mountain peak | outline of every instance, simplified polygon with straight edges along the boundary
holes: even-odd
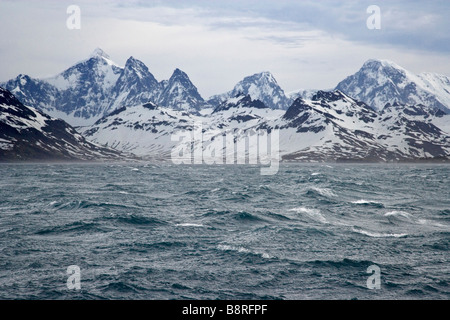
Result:
[[[269,79],[276,82],[276,81],[272,73],[268,71],[264,71],[260,73],[261,77],[268,79]]]
[[[136,59],[132,56],[130,56],[127,60],[125,64],[125,69],[132,67],[137,67],[140,69],[145,69],[147,72],[148,70],[148,69],[146,65],[141,61],[137,59]]]
[[[366,68],[372,69],[377,68],[375,69],[386,68],[390,68],[404,71],[405,69],[391,60],[383,59],[368,59],[363,65],[361,69],[368,69]]]
[[[130,62],[139,61],[136,59],[132,56],[130,56],[127,60],[126,64],[127,63]]]
[[[106,52],[101,49],[101,48],[98,47],[91,53],[90,58],[101,57],[108,59],[110,59],[110,57]]]
[[[145,65],[143,62],[138,59],[137,60],[134,56],[130,56],[126,61],[126,65],[132,64],[136,64]]]
[[[264,71],[262,72],[256,73],[250,76],[245,77],[242,81],[243,82],[253,81],[262,82],[266,82],[278,84],[275,78],[270,71]]]
[[[290,103],[289,99],[279,85],[272,74],[268,71],[264,71],[244,78],[244,79],[237,83],[233,90],[226,94],[228,97],[232,97],[239,93],[249,94],[252,100],[259,100],[271,109],[287,109]]]
[[[197,110],[205,104],[203,99],[198,92],[198,91],[194,84],[192,83],[187,74],[178,68],[176,68],[168,81],[163,81],[162,83],[163,89],[158,100],[159,104],[165,107],[170,107],[179,110]]]
[[[226,99],[236,97],[239,93],[248,94],[252,100],[259,100],[271,109],[287,109],[291,103],[290,98],[286,96],[285,92],[283,90],[278,84],[273,75],[268,71],[264,71],[246,77],[237,83],[232,90],[223,94],[214,96],[209,99],[210,104],[215,106],[225,101]]]
[[[176,68],[173,73],[171,77],[172,78],[184,78],[189,79],[188,75],[183,71],[178,68]]]

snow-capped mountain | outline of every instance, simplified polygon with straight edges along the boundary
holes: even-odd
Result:
[[[159,96],[159,97],[155,102],[162,106],[169,107],[176,110],[193,111],[197,111],[206,105],[205,101],[200,95],[195,85],[190,80],[186,73],[177,68],[168,81],[162,84],[162,91]]]
[[[92,126],[81,128],[82,134],[88,139],[96,143],[122,151],[129,152],[141,156],[147,156],[157,158],[169,157],[171,148],[177,143],[171,140],[171,135],[177,130],[192,130],[193,124],[200,122],[199,117],[184,111],[179,111],[164,107],[160,107],[152,103],[147,104],[130,107],[123,107],[114,111],[110,114],[99,120]]]
[[[284,159],[290,160],[323,161],[337,161],[347,159],[355,160],[361,158],[368,160],[380,160],[385,156],[383,146],[379,144],[373,134],[378,113],[363,103],[354,100],[339,91],[330,92],[318,91],[309,101],[298,97],[282,118],[274,122],[271,126],[280,130],[280,152]]]
[[[70,127],[36,110],[42,110],[51,116],[61,118],[81,128],[83,136],[101,145],[142,156],[167,158],[177,142],[172,139],[175,132],[182,130],[191,132],[199,123],[211,143],[226,132],[233,132],[236,141],[244,141],[249,133],[258,130],[280,130],[280,154],[287,160],[323,161],[354,160],[388,161],[439,158],[450,159],[450,116],[447,111],[450,105],[450,78],[430,73],[415,75],[392,62],[381,60],[370,60],[355,74],[342,81],[335,91],[299,90],[286,94],[269,71],[246,77],[229,92],[215,96],[205,102],[185,72],[176,68],[169,80],[158,81],[143,62],[131,56],[122,67],[113,62],[103,50],[97,49],[91,56],[56,76],[45,79],[34,79],[22,74],[4,84],[27,105],[31,105],[30,111],[23,111],[25,120],[10,120],[9,108],[2,108],[5,132],[10,132],[15,122],[29,124],[44,135],[51,122],[74,136],[65,140],[73,144],[77,141],[87,148],[99,148],[90,145]],[[52,140],[35,140],[26,138],[23,147],[29,141],[48,150],[62,145]],[[21,140],[20,135],[2,138],[1,144],[4,150],[12,150],[12,142]],[[55,152],[63,157],[76,156],[61,149]],[[31,129],[19,129],[20,133],[27,137]]]
[[[240,93],[232,98],[230,98],[224,101],[214,109],[213,113],[217,113],[232,110],[230,111],[235,111],[238,109],[242,109],[246,111],[251,108],[262,109],[268,108],[264,103],[259,100],[253,100],[249,94]]]
[[[16,95],[18,99],[26,105],[33,107],[46,113],[54,117],[61,118],[73,125],[79,125],[93,122],[109,110],[109,99],[111,95],[111,91],[120,76],[123,69],[109,59],[109,56],[100,49],[96,49],[89,58],[79,62],[56,76],[44,79],[31,79],[29,76],[21,75],[1,85]]]
[[[450,116],[446,114],[441,110],[421,105],[412,106],[402,105],[395,103],[393,105],[388,104],[381,110],[379,120],[383,126],[378,139],[386,145],[387,149],[399,151],[406,155],[406,157],[413,158],[440,157],[444,158],[449,156],[450,148],[450,134],[447,133],[448,127],[442,126],[444,121],[449,122]]]
[[[287,96],[282,88],[278,84],[273,75],[269,72],[262,72],[244,78],[244,79],[237,83],[231,91],[223,94],[213,96],[207,101],[211,105],[216,106],[227,99],[242,93],[247,94],[254,100],[259,100],[272,109],[281,109],[286,110],[293,101]]]
[[[113,62],[105,52],[98,47],[88,59],[80,62],[54,77],[48,78],[43,80],[56,88],[60,92],[52,106],[53,109],[71,115],[75,118],[95,118],[109,110],[108,101],[110,97],[112,89],[122,73],[123,69]],[[49,108],[41,107],[45,111]],[[53,113],[48,110],[51,115]]]
[[[55,102],[58,98],[60,94],[59,90],[54,86],[44,81],[32,78],[26,75],[20,74],[14,79],[10,80],[6,83],[0,85],[2,87],[10,91],[18,99],[27,105],[32,106],[40,110],[45,109],[52,109]]]
[[[152,103],[138,106],[121,108],[99,120],[92,126],[82,128],[83,135],[94,142],[123,151],[134,153],[140,156],[159,157],[167,157],[177,142],[171,140],[172,135],[181,130],[192,131],[199,125],[206,134],[232,132],[254,127],[269,120],[281,117],[285,111],[270,109],[258,100],[252,100],[249,95],[242,94],[228,99],[214,109],[212,113],[205,116],[158,106]]]
[[[142,62],[132,57],[128,59],[124,67],[121,67],[112,61],[108,55],[101,49],[96,49],[89,58],[78,63],[56,76],[44,79],[33,79],[25,75],[20,75],[16,78],[0,85],[11,91],[24,103],[55,117],[61,118],[73,125],[78,126],[89,125],[116,109],[125,106],[129,106],[152,102],[178,110],[187,110],[196,112],[206,104],[189,78],[182,70],[176,69],[170,79],[158,82]]]
[[[195,115],[149,104],[121,109],[100,120],[94,125],[83,130],[84,135],[98,143],[124,151],[136,153],[141,156],[158,157],[168,157],[176,143],[171,138],[177,130],[194,131],[194,125],[201,124],[206,151],[213,141],[230,133],[234,136],[235,141],[245,141],[250,132],[279,130],[280,144],[280,155],[286,160],[315,161],[395,161],[437,158],[450,158],[450,136],[439,126],[448,120],[450,116],[439,110],[423,106],[388,105],[381,111],[376,111],[364,103],[355,100],[337,90],[332,92],[318,91],[309,101],[298,97],[287,111],[270,109],[258,100],[251,99],[250,95],[240,94],[223,102],[210,114],[205,116]]]
[[[33,108],[24,106],[15,96],[5,89],[0,88],[0,161],[6,161],[29,160],[109,160],[118,159],[124,155],[114,150],[99,146],[89,142],[72,127],[62,120],[53,118]]]
[[[112,90],[108,110],[113,110],[128,105],[137,105],[146,103],[153,100],[157,99],[162,90],[162,86],[155,78],[144,63],[131,56],[126,62],[124,67]]]
[[[336,88],[341,91],[354,98],[364,102],[380,111],[387,104],[397,102],[401,104],[414,105],[421,104],[446,111],[450,111],[450,78],[445,76],[431,73],[424,73],[416,75],[394,63],[386,60],[367,60],[359,71],[339,83]]]
[[[450,158],[450,136],[434,124],[434,120],[444,116],[444,112],[422,106],[387,106],[380,112],[375,111],[363,102],[359,102],[337,90],[332,92],[326,92],[320,91],[310,100],[297,99],[282,118],[270,125],[280,129],[280,143],[281,153],[286,160],[344,161],[346,160],[383,161],[410,160],[432,158]]]

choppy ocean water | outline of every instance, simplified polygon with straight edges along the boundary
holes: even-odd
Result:
[[[261,176],[259,167],[246,165],[236,166],[176,165],[164,163],[122,164],[0,164],[0,299],[450,299],[450,167],[446,165],[308,164],[282,164],[277,175]],[[81,290],[68,290],[67,285],[67,266],[79,265]],[[381,288],[371,290],[367,289],[367,268],[373,265],[380,267]]]

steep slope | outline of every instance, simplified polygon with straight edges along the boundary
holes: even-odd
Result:
[[[114,86],[110,95],[110,104],[107,110],[113,110],[125,106],[135,105],[147,103],[147,102],[157,100],[161,90],[162,90],[162,86],[155,78],[144,63],[131,56],[126,62],[125,66]]]
[[[420,75],[415,75],[394,63],[386,60],[368,60],[357,73],[348,77],[337,85],[337,89],[358,100],[362,101],[375,108],[380,110],[388,103],[392,103],[397,102],[401,104],[412,105],[421,104],[446,111],[450,111],[450,79],[446,76],[428,73],[424,73]]]
[[[163,88],[161,94],[155,102],[164,107],[169,107],[175,110],[182,110],[186,111],[191,110],[198,110],[206,105],[205,101],[200,95],[196,87],[190,80],[186,73],[177,68],[168,81],[163,83]]]
[[[120,76],[122,69],[116,64],[110,60],[108,55],[100,49],[96,49],[89,59],[81,62],[52,78],[43,79],[45,81],[54,86],[60,91],[60,97],[55,102],[54,108],[67,114],[82,118],[96,118],[108,110],[108,102],[111,90]]]
[[[2,87],[10,91],[18,99],[28,105],[33,106],[40,110],[46,109],[49,110],[54,110],[55,101],[60,98],[61,93],[56,87],[44,81],[30,77],[26,75],[20,74],[14,79],[12,79],[7,82],[0,85]]]
[[[0,161],[6,161],[29,160],[105,160],[118,159],[122,156],[119,152],[102,147],[89,142],[74,129],[62,120],[52,118],[33,108],[24,106],[18,99],[7,90],[0,88]]]

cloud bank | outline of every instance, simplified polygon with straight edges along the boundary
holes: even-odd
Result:
[[[448,1],[347,1],[204,1],[128,1],[124,3],[117,1],[41,1],[0,1],[0,26],[4,32],[4,38],[0,44],[0,81],[5,81],[22,73],[41,78],[59,73],[79,60],[86,58],[97,47],[101,47],[119,64],[123,65],[130,54],[144,62],[158,80],[167,79],[176,67],[187,72],[204,97],[230,90],[242,77],[261,71],[271,71],[285,90],[333,87],[346,76],[356,71],[365,60],[372,58],[390,59],[416,73],[427,71],[450,75],[450,23],[445,14],[450,8]],[[77,4],[81,10],[81,30],[69,30],[66,26],[67,6]],[[365,24],[369,14],[365,11],[370,4],[377,4],[381,10],[381,30],[369,30]]]

